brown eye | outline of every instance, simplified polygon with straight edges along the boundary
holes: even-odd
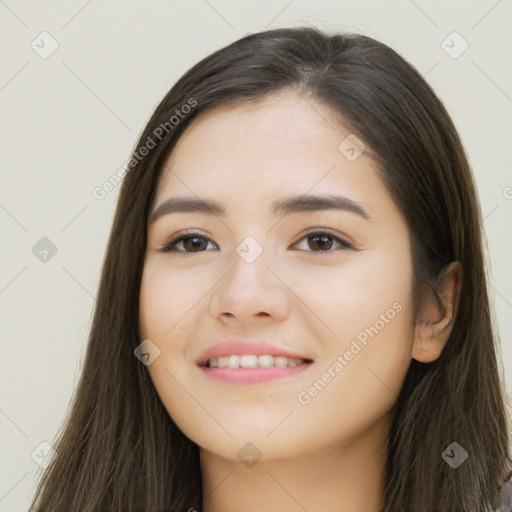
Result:
[[[323,253],[336,252],[336,250],[331,250],[337,243],[341,250],[348,249],[353,249],[353,247],[349,242],[328,232],[314,232],[306,235],[300,240],[310,240],[307,244],[310,250],[306,252],[318,252]]]
[[[190,234],[192,235],[183,236],[172,240],[160,250],[163,252],[187,252],[195,253],[205,252],[207,244],[212,241],[198,234]],[[178,248],[181,243],[184,249]]]
[[[307,234],[301,240],[308,240],[306,252],[319,253],[327,253],[338,252],[335,248],[338,243],[338,250],[353,249],[353,246],[347,241],[328,232],[322,231]],[[208,242],[214,244],[209,238],[205,237],[198,233],[193,233],[185,236],[180,236],[172,239],[159,251],[163,252],[201,253],[207,251]]]
[[[332,247],[333,243],[332,236],[324,234],[320,235],[309,235],[307,238],[311,239],[310,247],[314,250],[318,249],[319,250],[328,250]]]

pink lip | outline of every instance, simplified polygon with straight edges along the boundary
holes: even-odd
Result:
[[[306,357],[278,347],[272,344],[265,342],[252,343],[248,342],[243,342],[231,340],[221,342],[206,350],[199,358],[196,362],[199,366],[204,366],[209,359],[229,355],[271,355],[275,357],[280,356],[291,358],[302,359],[310,361],[310,359]],[[258,368],[250,369],[244,368],[245,371],[250,370],[258,371]],[[262,368],[262,370],[269,373],[269,369]],[[286,368],[278,370],[287,370]],[[218,372],[223,369],[217,369]]]
[[[277,368],[240,368],[236,369],[230,368],[212,368],[200,366],[201,370],[210,378],[223,382],[241,384],[247,384],[264,382],[280,378],[289,377],[308,369],[312,363],[306,363],[301,365],[293,367]]]

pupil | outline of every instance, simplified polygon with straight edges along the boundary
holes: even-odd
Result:
[[[319,243],[321,244],[320,245],[325,244],[327,239],[328,241],[330,238],[330,236],[328,235],[316,235],[311,237],[314,240],[316,240],[320,239],[324,241]],[[320,250],[326,250],[330,248],[330,247],[325,248],[320,247]],[[314,243],[317,245],[316,243],[316,242]],[[314,248],[313,246],[312,248]]]
[[[185,241],[191,243],[192,247],[197,249],[199,248],[200,249],[201,248],[201,244],[204,243],[204,239],[203,239],[200,237],[193,237],[189,238]]]

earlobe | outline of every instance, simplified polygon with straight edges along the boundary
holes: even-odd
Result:
[[[418,361],[428,363],[438,359],[448,340],[452,330],[459,300],[462,276],[462,270],[459,262],[452,262],[442,271],[440,280],[437,285],[428,287],[422,296],[415,329],[411,356]]]
[[[439,358],[443,350],[451,332],[450,319],[444,319],[441,321],[432,323],[428,320],[424,320],[422,325],[416,327],[412,351],[412,357],[418,361],[427,363],[432,362]]]

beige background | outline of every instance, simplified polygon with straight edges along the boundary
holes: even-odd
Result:
[[[3,347],[0,363],[0,512],[26,510],[35,488],[41,454],[45,453],[62,423],[80,371],[106,243],[117,197],[113,191],[100,201],[91,194],[123,164],[154,107],[182,73],[206,55],[249,32],[307,23],[331,30],[362,32],[392,46],[419,69],[446,104],[465,144],[477,182],[489,245],[492,301],[502,342],[503,370],[509,392],[512,388],[512,275],[511,271],[512,157],[512,68],[510,63],[512,0],[432,1],[421,0],[369,1],[287,0],[234,2],[226,0],[158,1],[56,1],[48,2],[0,0],[0,104],[3,126],[0,137],[0,221],[2,241],[0,276],[1,340]],[[58,251],[53,255],[42,240],[46,236]],[[49,55],[53,44],[59,47]]]

